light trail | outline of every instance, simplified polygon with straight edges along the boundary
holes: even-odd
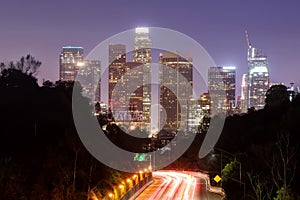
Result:
[[[195,177],[185,172],[177,171],[157,171],[152,173],[155,180],[160,180],[160,184],[156,186],[155,191],[153,187],[152,188],[148,190],[147,189],[136,199],[139,200],[143,200],[147,199],[152,200],[192,200],[196,199],[194,197],[196,189],[200,185],[197,186],[197,181]]]

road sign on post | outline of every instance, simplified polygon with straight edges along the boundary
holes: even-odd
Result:
[[[149,161],[150,159],[150,155],[143,153],[135,153],[134,156],[134,161]]]
[[[217,174],[214,178],[214,181],[218,183],[219,182],[222,180],[220,176],[218,175]]]

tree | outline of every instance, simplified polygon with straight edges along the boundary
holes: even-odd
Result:
[[[43,82],[43,87],[46,87],[50,88],[54,86],[53,82],[49,81],[51,80],[45,80],[47,81]]]
[[[270,187],[270,185],[265,178],[261,178],[261,176],[259,175],[254,175],[251,173],[247,173],[248,177],[250,181],[250,183],[255,195],[255,199],[258,200],[271,199],[273,188],[274,187]]]
[[[287,90],[287,87],[283,85],[272,85],[268,90],[266,94],[265,104],[265,108],[277,107],[278,106],[289,103],[289,94]]]
[[[0,64],[0,86],[5,87],[38,87],[37,80],[34,75],[38,72],[37,71],[41,65],[41,62],[37,60],[32,56],[28,54],[26,57],[21,57],[21,59],[15,63],[11,61],[7,65],[3,63]]]
[[[297,145],[292,142],[290,136],[290,134],[286,131],[281,131],[278,136],[277,142],[275,144],[275,148],[273,156],[273,164],[272,171],[271,169],[273,181],[277,189],[277,194],[279,195],[279,199],[288,199],[289,194],[292,181],[293,181],[296,169],[296,159]]]

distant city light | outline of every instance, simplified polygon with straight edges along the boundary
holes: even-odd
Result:
[[[83,67],[84,65],[84,63],[82,62],[78,62],[77,65],[79,67]]]
[[[149,28],[145,27],[139,27],[135,29],[135,33],[149,33]]]
[[[234,66],[223,66],[222,68],[226,70],[235,70],[237,68]]]
[[[73,46],[66,46],[62,47],[65,49],[69,49],[69,48],[73,49],[74,48],[78,48],[83,49],[83,47]]]

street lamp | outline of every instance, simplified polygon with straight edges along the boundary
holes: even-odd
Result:
[[[223,160],[223,153],[225,153],[226,155],[233,156],[231,157],[235,159],[233,160],[239,164],[239,180],[241,184],[242,169],[241,162],[240,162],[236,159],[236,155],[233,154],[225,150],[218,148],[215,147],[213,148],[221,152],[221,176],[222,174],[223,162],[222,158]]]
[[[108,195],[110,199],[113,199],[114,200],[114,194],[113,193],[109,193],[109,195]]]
[[[241,170],[242,165],[241,167],[241,162],[237,161],[236,156],[236,155],[229,152],[225,150],[218,148],[214,147],[214,149],[220,151],[221,153],[221,178],[222,176],[222,164],[223,160],[222,162],[223,153],[227,154],[228,155],[233,157],[235,162],[237,162],[239,165],[239,181],[236,180],[231,178],[231,179],[240,183],[240,185],[243,184],[244,190],[244,200],[245,198],[245,191],[246,187],[245,182],[244,184],[241,180],[241,174],[242,168]],[[221,183],[221,189],[222,187],[222,181]]]

